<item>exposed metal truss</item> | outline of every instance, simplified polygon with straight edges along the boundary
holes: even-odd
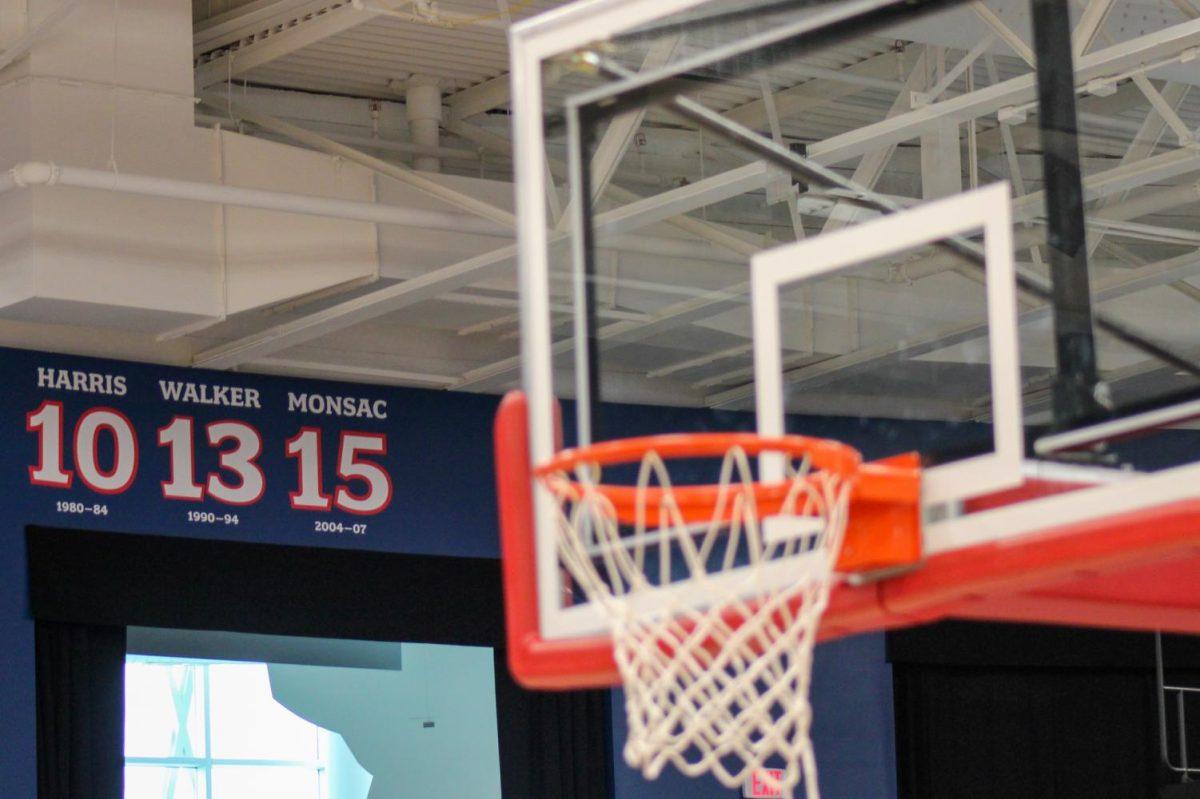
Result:
[[[825,134],[805,141],[809,158],[856,174],[864,183],[921,175],[914,141],[926,148],[941,134],[969,123],[967,169],[974,181],[1010,174],[1027,185],[1015,205],[1020,247],[1037,247],[1041,230],[1039,174],[1026,163],[1037,145],[1023,121],[1034,101],[1032,54],[1012,23],[981,2],[972,10],[985,37],[963,46],[929,46],[928,80],[911,81],[924,43],[875,41],[837,59],[800,63],[789,80],[729,87],[727,96],[707,87],[717,108],[730,119],[760,130],[769,124],[783,144],[803,138],[779,118],[804,120]],[[1184,221],[1141,222],[1146,195],[1130,193],[1154,185],[1182,204],[1193,201],[1195,185],[1175,186],[1179,178],[1200,170],[1195,146],[1196,110],[1184,83],[1162,80],[1160,69],[1192,60],[1200,47],[1200,15],[1188,0],[1172,3],[1187,20],[1135,35],[1111,36],[1113,13],[1125,0],[1082,1],[1074,33],[1078,91],[1088,99],[1082,117],[1096,143],[1089,156],[1115,165],[1087,171],[1086,196],[1097,203],[1089,248],[1108,269],[1125,268],[1128,273],[1100,283],[1108,298],[1124,297],[1141,286],[1168,285],[1196,273],[1186,254],[1148,259],[1135,255],[1150,246],[1195,248]],[[666,221],[677,239],[643,236],[640,252],[710,248],[708,263],[728,263],[728,279],[720,289],[645,309],[607,308],[602,335],[608,343],[646,344],[686,327],[707,328],[712,318],[740,304],[745,259],[772,243],[782,224],[766,208],[745,210],[730,201],[771,184],[773,174],[761,164],[746,164],[725,148],[698,154],[708,173],[675,175],[667,145],[654,149],[657,136],[677,147],[686,131],[673,120],[651,114],[620,131],[602,165],[609,180],[601,226],[606,240]],[[463,297],[466,287],[509,285],[494,317],[457,325],[465,339],[511,330],[513,248],[506,245],[263,329],[198,353],[196,364],[221,367],[275,363],[281,369],[298,359],[277,360],[275,353],[427,301]],[[239,37],[234,15],[197,27],[197,48],[207,47],[197,74],[211,86],[237,74],[285,86],[296,57],[331,60],[325,85],[333,86],[358,57],[392,64],[391,56],[347,53],[342,33],[368,38],[390,26],[425,24],[433,37],[463,33],[389,15],[383,6],[345,6],[304,18],[303,24],[279,27],[264,37]],[[445,130],[505,170],[512,152],[494,111],[510,102],[509,78],[487,49],[497,28],[489,23],[471,40],[463,39],[462,71],[447,71]],[[696,398],[716,404],[737,403],[747,395],[738,382],[748,344],[734,341],[698,354],[683,347],[669,364],[642,372],[652,381],[698,371]],[[791,197],[795,233],[837,226],[846,215],[845,197],[802,193]],[[489,390],[505,383],[519,362],[508,356],[417,384]],[[852,374],[844,368],[879,355],[869,346],[843,356],[790,354],[798,385],[817,385],[817,376]],[[314,4],[261,0],[239,9],[247,30],[310,13]],[[619,184],[637,162],[663,186],[648,198]],[[558,185],[566,176],[560,159],[551,157],[546,187],[554,219],[565,219]],[[920,280],[954,267],[936,256],[904,264],[903,279]],[[581,81],[568,67],[557,65],[546,79],[567,94]],[[368,135],[342,132],[340,155],[365,163],[350,143],[370,146]],[[494,221],[512,225],[509,211],[457,205]],[[996,80],[976,81],[986,57],[1000,61]],[[885,185],[881,190],[902,199],[921,196],[910,186]],[[736,218],[702,216],[697,210],[720,203]],[[371,168],[388,175],[386,160],[377,158]],[[332,153],[326,143],[308,139],[305,144]],[[296,86],[314,86],[311,70]],[[480,53],[472,53],[467,41],[480,42]],[[571,350],[566,340],[554,352]]]
[[[942,119],[964,122],[999,111],[1003,108],[1033,102],[1036,90],[1034,76],[1027,74],[961,95],[813,144],[808,150],[810,157],[824,164],[837,164],[878,148],[907,141]],[[1177,59],[1200,45],[1200,20],[1192,20],[1155,33],[1135,38],[1081,57],[1076,66],[1076,84],[1083,90],[1091,80],[1109,77],[1128,70],[1144,70],[1148,64]]]
[[[201,90],[226,81],[357,26],[378,15],[379,11],[365,8],[348,0],[313,8],[305,8],[295,14],[287,13],[241,30],[238,39],[200,57],[196,66],[195,77],[197,88]]]
[[[216,368],[228,368],[356,324],[482,281],[510,268],[516,252],[516,245],[507,245],[499,249],[385,288],[233,342],[199,353],[195,358],[195,365]],[[683,187],[644,204],[633,203],[601,215],[597,220],[598,228],[613,235],[629,232],[704,205],[717,199],[740,193],[752,186],[762,186],[771,176],[771,171],[761,164],[752,164],[729,175],[719,175],[704,184]],[[565,240],[565,234],[559,234],[559,241]]]
[[[80,0],[59,0],[58,4],[28,27],[26,31],[11,42],[0,53],[0,71],[29,53],[35,44],[49,35],[56,26],[80,5]]]

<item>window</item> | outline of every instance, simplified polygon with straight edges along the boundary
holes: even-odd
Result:
[[[292,799],[328,799],[327,756],[334,735],[290,712],[273,699],[267,664],[128,656],[126,663],[125,799],[257,799],[268,796],[286,796]]]

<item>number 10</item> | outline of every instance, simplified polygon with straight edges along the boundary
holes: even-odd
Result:
[[[98,407],[85,411],[76,424],[73,437],[73,459],[76,471],[86,486],[97,493],[116,494],[125,491],[132,484],[138,469],[138,449],[136,436],[129,418],[113,408]],[[64,466],[63,407],[61,402],[47,400],[27,415],[26,430],[38,433],[38,464],[29,468],[30,482],[35,485],[67,488],[72,485],[74,474]],[[112,438],[113,451],[111,467],[106,470],[100,465],[99,444],[102,432]]]

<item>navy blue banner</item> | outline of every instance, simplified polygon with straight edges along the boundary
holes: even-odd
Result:
[[[28,488],[8,494],[8,511],[26,523],[293,544],[363,548],[425,554],[495,556],[497,550],[490,436],[494,397],[170,368],[15,351],[0,352],[7,387],[2,399],[5,445],[6,486]]]

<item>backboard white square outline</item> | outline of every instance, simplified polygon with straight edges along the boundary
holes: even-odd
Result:
[[[1020,385],[1015,272],[1012,247],[1011,195],[1008,183],[1002,182],[928,203],[832,233],[778,247],[754,256],[751,262],[756,404],[758,433],[766,437],[785,434],[780,307],[780,293],[783,288],[890,255],[983,229],[992,405],[993,447],[991,452],[927,468],[922,474],[922,505],[929,507],[1021,484],[1024,443]],[[769,456],[761,461],[763,480],[783,480],[783,459]]]

